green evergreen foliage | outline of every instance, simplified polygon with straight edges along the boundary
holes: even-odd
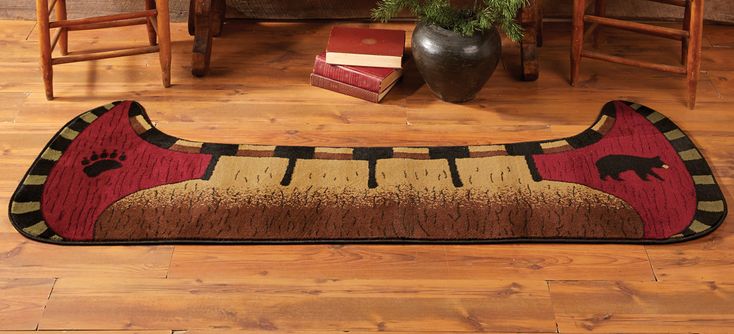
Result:
[[[473,6],[464,8],[452,5],[450,0],[381,0],[372,11],[372,18],[382,22],[387,22],[404,9],[408,10],[420,20],[429,24],[433,24],[469,37],[476,32],[486,30],[496,26],[503,31],[511,39],[518,42],[522,37],[522,29],[515,19],[519,9],[526,4],[526,0],[475,0]]]

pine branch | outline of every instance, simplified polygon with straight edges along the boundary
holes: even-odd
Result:
[[[399,14],[402,10],[407,9],[422,21],[448,29],[467,36],[496,27],[504,31],[509,38],[516,41],[522,38],[522,28],[516,21],[517,12],[525,5],[527,0],[475,0],[472,8],[459,8],[452,6],[450,0],[381,0],[372,11],[372,18],[377,21],[386,22]]]

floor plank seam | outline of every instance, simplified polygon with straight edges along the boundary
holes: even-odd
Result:
[[[39,318],[35,328],[35,331],[39,331],[40,323],[43,318],[51,296],[54,290],[56,284],[59,278],[55,277],[49,292],[46,302],[43,307],[40,318]]]
[[[553,304],[553,300],[551,292],[551,288],[550,286],[551,280],[545,280],[546,286],[547,286],[549,301],[550,299],[551,308],[553,315],[555,327],[555,333],[560,333],[559,325],[556,316],[556,312],[555,308]]]
[[[168,279],[172,268],[172,262],[174,254],[176,250],[176,246],[173,246],[169,259],[168,265],[164,279]]]
[[[711,72],[709,71],[703,71],[701,72],[705,72],[708,79],[710,81],[716,95],[719,99],[724,99],[724,98],[721,93],[721,91],[718,86],[715,80],[714,81],[712,77],[711,79]]]
[[[27,41],[28,41],[30,37],[35,29],[37,25],[37,23],[34,23],[31,28],[27,35],[26,36],[24,40]]]
[[[652,263],[652,261],[648,252],[647,246],[643,246],[643,249],[647,258],[647,261],[650,267],[654,282],[658,282],[659,280],[656,273],[655,274],[655,269]]]

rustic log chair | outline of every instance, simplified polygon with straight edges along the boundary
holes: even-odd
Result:
[[[67,19],[66,0],[36,0],[36,8],[41,58],[41,66],[45,87],[46,99],[53,100],[53,65],[92,60],[159,52],[163,86],[170,87],[171,50],[168,0],[145,0],[145,10],[141,11],[78,19]],[[147,26],[149,46],[144,46],[113,50],[79,52],[69,53],[68,46],[68,31],[99,29],[143,24]],[[52,53],[58,43],[60,47],[60,57],[53,57]],[[49,17],[55,8],[56,20],[51,22]],[[53,28],[58,28],[52,39],[51,32]]]
[[[696,100],[696,91],[700,68],[701,56],[704,0],[647,0],[676,6],[685,7],[682,29],[677,29],[614,19],[605,17],[606,0],[574,0],[573,17],[573,27],[571,47],[571,85],[575,86],[579,77],[579,69],[581,58],[585,57],[627,65],[687,75],[688,89],[688,107],[693,110]],[[593,51],[584,50],[583,46],[585,37],[592,36],[594,46],[598,45],[597,41],[598,25],[608,26],[671,39],[680,40],[682,44],[681,66],[674,66],[642,61],[634,60]],[[594,15],[585,15],[587,8],[594,2]],[[587,30],[584,26],[585,22],[592,23]]]

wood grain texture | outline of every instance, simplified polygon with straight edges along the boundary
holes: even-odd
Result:
[[[106,328],[120,329],[159,328],[237,328],[266,330],[319,329],[326,331],[375,330],[386,329],[405,332],[421,331],[427,328],[440,328],[461,332],[473,331],[536,332],[549,331],[555,328],[547,285],[542,281],[525,282],[517,281],[392,280],[274,280],[266,277],[259,279],[235,280],[109,280],[91,282],[87,280],[60,279],[48,304],[39,328],[43,330],[69,328],[83,329]],[[138,291],[134,295],[127,291]]]
[[[407,279],[426,273],[431,279],[458,279],[470,277],[480,277],[490,279],[570,279],[574,278],[601,279],[608,277],[631,280],[652,280],[653,277],[642,246],[614,246],[589,252],[588,248],[582,245],[517,245],[475,246],[373,246],[350,245],[340,246],[316,245],[305,245],[282,248],[274,248],[266,246],[240,246],[213,248],[194,246],[179,246],[174,253],[169,277],[230,277],[258,277],[332,279],[382,278],[387,279]]]
[[[241,334],[262,333],[262,330],[255,329],[251,330],[245,329],[228,329],[224,330],[220,329],[192,329],[184,331],[171,333],[175,334]],[[314,330],[306,330],[278,330],[277,333],[294,334],[312,334],[321,333],[324,331]],[[375,333],[375,330],[351,330],[347,333],[354,334],[360,334]],[[454,334],[458,332],[454,331],[444,331],[438,330],[429,332],[433,334]],[[555,331],[550,332],[517,332],[514,334],[528,334],[532,333],[537,334],[544,334],[558,333]],[[485,334],[493,334],[508,333],[506,332],[484,331]],[[378,332],[388,333],[392,332],[395,333],[401,333],[398,331],[393,331],[386,329]]]
[[[173,250],[172,246],[112,247],[62,247],[31,241],[21,236],[16,232],[0,233],[0,259],[0,277],[14,278],[25,277],[84,277],[88,276],[103,277],[166,277],[169,261]],[[4,218],[2,224],[7,224]]]
[[[668,283],[664,282],[559,281],[550,283],[550,289],[560,333],[588,332],[601,333],[619,333],[624,332],[647,333],[697,332],[702,331],[709,333],[729,333],[734,323],[734,285],[729,283],[711,282],[682,282]]]
[[[36,278],[32,279],[24,278],[18,279],[0,279],[0,291],[2,291],[2,298],[0,298],[0,309],[3,313],[0,317],[0,331],[5,330],[35,330],[48,298],[55,281],[53,278]]]
[[[50,279],[59,278],[63,294],[52,296],[52,313],[43,315],[31,289],[13,288],[21,294],[0,294],[0,305],[37,305],[20,312],[28,325],[17,330],[50,329],[166,333],[259,333],[272,322],[284,333],[319,333],[336,328],[351,328],[352,332],[397,331],[447,333],[451,332],[484,330],[556,332],[556,321],[561,333],[588,332],[583,322],[610,312],[618,316],[596,322],[594,332],[727,332],[721,328],[731,319],[732,250],[734,238],[733,218],[711,235],[689,243],[663,246],[577,245],[368,246],[265,246],[57,247],[28,241],[16,233],[3,212],[0,216],[0,276],[3,280],[36,281],[48,298]],[[332,23],[235,23],[228,23],[213,59],[212,75],[203,80],[190,76],[191,39],[184,24],[172,24],[172,88],[161,87],[157,54],[57,66],[55,80],[57,99],[47,103],[37,63],[38,38],[31,22],[0,21],[3,74],[0,84],[0,203],[2,210],[29,165],[60,126],[83,111],[126,97],[140,101],[160,128],[175,136],[211,142],[306,145],[453,145],[541,140],[573,135],[591,125],[601,105],[611,99],[637,100],[666,114],[691,136],[709,161],[729,203],[733,203],[734,168],[734,135],[731,105],[734,100],[733,27],[706,25],[696,111],[690,112],[685,105],[685,81],[677,76],[587,60],[575,89],[567,85],[570,25],[547,22],[540,57],[543,77],[532,83],[519,81],[518,46],[505,42],[503,63],[473,103],[454,105],[435,100],[409,62],[402,82],[378,105],[307,86],[314,55],[323,49]],[[679,64],[679,45],[673,42],[604,28],[599,35],[601,50],[610,53],[633,53],[639,59]],[[148,39],[143,26],[73,33],[69,49],[114,47]],[[521,292],[502,299],[495,293],[512,282],[523,285]],[[614,281],[633,287],[635,297],[624,297]],[[412,23],[375,26],[410,30]],[[548,282],[555,311],[544,311],[548,304]],[[494,313],[517,321],[496,320]],[[716,281],[717,290],[710,290],[710,281]],[[213,330],[209,324],[229,326]],[[478,314],[470,320],[468,309]]]
[[[140,331],[134,330],[112,331],[102,330],[91,330],[89,331],[72,331],[74,332],[66,331],[42,331],[43,334],[191,334],[191,331],[176,332],[169,330],[144,330]],[[2,331],[2,334],[26,334],[39,333],[38,331]]]

